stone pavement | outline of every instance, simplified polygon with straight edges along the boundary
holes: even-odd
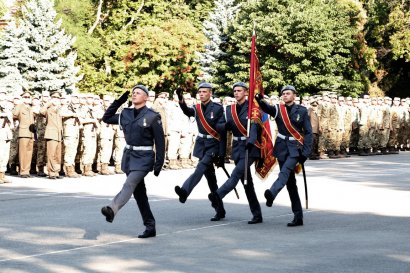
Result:
[[[185,204],[180,204],[173,189],[175,185],[181,185],[193,170],[163,171],[158,178],[149,173],[146,183],[152,209],[157,221],[157,238],[137,239],[136,235],[144,230],[136,205],[133,199],[120,211],[112,224],[107,223],[99,211],[121,188],[125,175],[101,176],[90,178],[51,180],[37,178],[27,179],[12,178],[13,184],[0,185],[0,272],[160,272],[333,272],[410,272],[410,152],[396,155],[357,157],[335,160],[307,161],[306,166],[309,190],[309,210],[305,211],[304,227],[286,228],[286,223],[292,219],[289,199],[286,189],[281,192],[271,208],[265,207],[264,190],[270,186],[278,172],[276,168],[266,182],[254,178],[257,194],[262,206],[264,223],[249,226],[247,222],[251,217],[242,186],[238,185],[239,201],[232,192],[225,198],[226,218],[219,222],[209,222],[214,213],[207,198],[209,190],[205,181],[201,182]],[[300,195],[304,199],[303,177],[297,175]],[[222,170],[217,170],[219,185],[226,179]],[[234,165],[226,165],[229,172]]]

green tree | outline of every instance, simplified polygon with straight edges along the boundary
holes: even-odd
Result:
[[[340,91],[344,94],[358,94],[365,91],[366,85],[361,72],[354,66],[353,53],[356,43],[357,27],[353,25],[351,16],[345,6],[336,0],[321,1],[317,0],[304,1],[300,0],[262,0],[258,1],[250,1],[243,5],[237,19],[231,26],[229,31],[230,37],[227,50],[231,57],[217,66],[227,70],[223,72],[230,81],[221,84],[229,86],[237,80],[248,81],[249,75],[250,41],[254,23],[256,24],[257,46],[266,93],[275,91],[285,84],[294,84],[301,92],[314,93],[323,89]]]

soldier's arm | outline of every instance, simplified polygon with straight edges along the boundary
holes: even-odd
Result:
[[[194,109],[187,106],[184,100],[180,101],[179,100],[179,104],[181,108],[181,109],[186,116],[191,117],[195,116],[195,111]]]
[[[165,138],[162,124],[161,117],[158,113],[152,124],[153,131],[154,135],[154,139],[155,147],[156,158],[154,166],[154,170],[157,174],[158,173],[160,172],[164,163],[165,155]]]
[[[271,105],[264,100],[259,100],[258,103],[263,112],[264,112],[270,115],[275,118],[276,118],[277,112],[278,110],[277,105]]]
[[[121,102],[117,101],[119,100],[114,100],[114,101],[108,108],[105,112],[102,118],[102,121],[108,124],[118,124],[119,118],[119,114],[116,114],[117,110],[121,107]]]
[[[44,115],[42,116],[47,116],[47,109],[51,106],[51,102],[47,102],[43,107],[42,106],[39,112],[39,114]]]

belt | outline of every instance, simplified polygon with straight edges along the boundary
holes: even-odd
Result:
[[[233,140],[235,141],[239,141],[239,140],[243,141],[247,139],[248,138],[244,136],[238,137],[233,136]]]
[[[128,145],[129,144],[125,145],[125,147],[126,149],[138,151],[138,150],[141,151],[148,151],[153,150],[153,146],[136,146]]]
[[[202,138],[206,138],[209,139],[214,138],[210,135],[209,135],[198,133],[198,136]]]
[[[278,137],[284,140],[288,140],[292,141],[297,140],[293,137],[290,137],[282,135],[283,134],[278,133],[277,136]]]

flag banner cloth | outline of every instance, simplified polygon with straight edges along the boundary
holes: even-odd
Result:
[[[264,95],[264,92],[262,84],[262,76],[259,65],[256,49],[256,36],[254,32],[252,36],[250,69],[249,92],[249,98],[248,117],[250,117],[251,121],[260,124],[262,130],[260,142],[256,144],[261,150],[261,158],[255,166],[256,172],[259,177],[263,179],[267,178],[269,174],[277,163],[276,159],[273,155],[273,143],[268,114],[263,112],[254,98],[255,94],[259,93]]]

